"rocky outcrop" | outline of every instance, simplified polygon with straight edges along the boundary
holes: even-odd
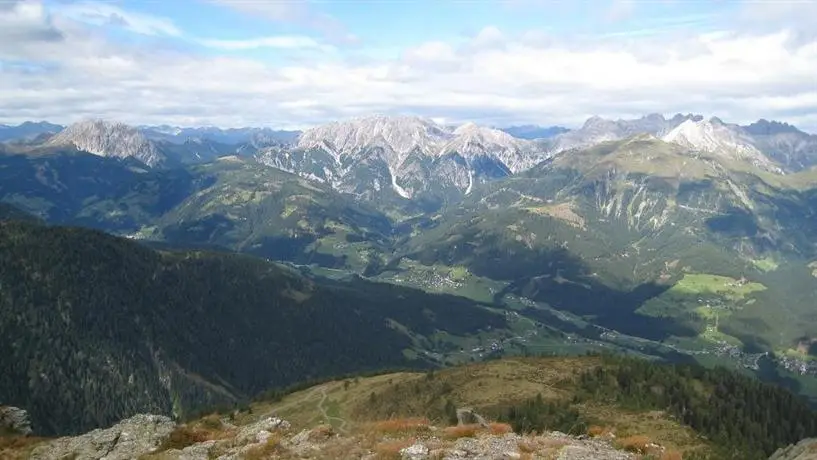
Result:
[[[794,445],[779,449],[768,459],[770,460],[817,460],[817,439],[813,438],[808,438],[801,441]]]
[[[488,422],[481,416],[475,412],[470,408],[459,408],[456,412],[458,423],[458,425],[478,424],[483,427],[488,426]]]
[[[28,435],[32,433],[32,429],[30,420],[28,414],[25,410],[16,407],[8,406],[0,406],[0,433],[6,432],[11,434]]]
[[[77,460],[94,460],[98,459],[113,460],[128,460],[138,458],[143,455],[154,451],[170,434],[176,425],[168,416],[138,414],[107,429],[97,429],[77,437],[64,437],[44,444],[34,449],[31,456],[31,460],[60,460],[66,458],[71,458]]]
[[[276,417],[267,417],[253,423],[239,427],[223,422],[220,431],[225,435],[217,439],[207,440],[179,449],[172,449],[162,452],[162,460],[208,460],[212,459],[225,460],[237,460],[248,457],[248,453],[254,450],[263,450],[271,440],[274,441],[280,437],[273,437],[273,433],[279,434],[289,432],[290,424],[286,421]]]
[[[425,460],[435,458],[441,458],[447,460],[465,459],[472,460],[481,460],[533,458],[548,458],[560,460],[627,460],[641,458],[631,453],[617,450],[607,441],[595,439],[584,439],[557,432],[550,432],[545,434],[523,436],[513,433],[501,435],[482,435],[459,439],[452,445],[446,443],[441,439],[434,437],[418,441],[400,451],[403,460]]]
[[[521,435],[511,432],[499,432],[491,429],[495,424],[476,429],[467,436],[456,438],[451,431],[454,427],[442,428],[427,425],[418,432],[391,433],[372,431],[361,425],[361,431],[341,434],[329,425],[321,425],[295,433],[288,422],[276,417],[263,417],[253,422],[236,427],[228,420],[211,416],[189,425],[177,425],[168,417],[152,415],[137,415],[107,429],[93,431],[80,436],[62,438],[37,446],[29,458],[37,460],[114,460],[137,459],[148,454],[162,460],[239,460],[247,458],[272,458],[276,457],[310,459],[333,458],[376,460],[385,456],[411,460],[445,459],[450,460],[479,460],[541,458],[564,460],[629,460],[643,457],[632,453],[618,450],[611,444],[614,437],[592,438],[549,432],[537,435]],[[664,449],[652,443],[645,454],[660,455]],[[780,457],[773,460],[806,460],[814,457]],[[183,439],[189,439],[191,444],[178,444]],[[177,445],[169,450],[162,445]]]

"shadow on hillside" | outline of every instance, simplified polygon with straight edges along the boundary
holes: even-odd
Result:
[[[654,340],[663,340],[670,336],[697,336],[698,332],[692,327],[677,322],[671,319],[645,316],[635,311],[649,299],[659,296],[671,286],[652,283],[642,284],[629,291],[619,290],[598,282],[586,276],[587,268],[583,261],[566,250],[560,248],[546,252],[540,251],[536,260],[515,263],[509,270],[513,273],[520,274],[527,270],[527,276],[519,278],[494,296],[497,303],[505,294],[514,294],[549,304],[555,308],[577,314],[590,320],[597,325],[627,334]],[[490,271],[503,270],[503,264],[497,264]],[[473,268],[476,274],[478,268]]]

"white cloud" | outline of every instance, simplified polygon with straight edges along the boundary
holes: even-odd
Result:
[[[182,35],[180,31],[172,21],[166,18],[126,11],[109,3],[90,1],[71,3],[60,6],[58,10],[61,14],[75,20],[98,26],[116,25],[136,33],[147,35],[163,35],[177,37]]]
[[[0,24],[27,24],[14,30],[53,30],[58,40],[36,40],[36,34],[16,34],[14,40],[0,40],[0,60],[25,60],[27,66],[0,66],[0,123],[42,118],[64,123],[88,116],[114,118],[131,123],[210,124],[226,126],[255,125],[301,127],[334,119],[371,113],[414,113],[438,117],[454,124],[467,119],[494,125],[529,123],[580,125],[591,114],[614,117],[653,112],[697,112],[743,123],[763,118],[787,121],[817,132],[817,40],[793,41],[794,31],[780,29],[754,34],[738,31],[693,35],[652,36],[648,41],[609,37],[568,41],[530,31],[511,31],[488,27],[461,46],[439,41],[423,43],[388,58],[345,60],[337,53],[269,64],[231,51],[260,47],[279,48],[308,48],[320,43],[305,37],[268,37],[245,41],[212,41],[208,56],[168,49],[141,48],[112,42],[83,28],[73,19],[40,11],[12,13],[0,9]]]
[[[60,33],[51,23],[51,19],[41,2],[30,1],[20,2],[0,3],[0,41],[8,44],[14,42],[58,41],[63,37]]]
[[[204,39],[199,42],[208,47],[231,51],[248,50],[262,48],[297,49],[320,49],[326,51],[330,51],[335,48],[327,46],[321,44],[311,37],[299,36],[273,36],[242,40],[224,40]]]

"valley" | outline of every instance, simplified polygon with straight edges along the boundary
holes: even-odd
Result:
[[[8,253],[2,273],[10,285],[29,286],[30,291],[4,293],[6,332],[26,323],[31,331],[3,344],[16,373],[2,383],[13,402],[26,407],[47,433],[78,432],[147,409],[184,416],[214,405],[239,405],[264,389],[335,375],[387,368],[422,368],[463,365],[513,356],[573,356],[610,352],[653,360],[719,366],[775,383],[817,402],[817,369],[808,340],[816,336],[817,180],[807,149],[789,162],[769,148],[778,129],[812,143],[814,136],[774,124],[761,129],[684,115],[618,121],[591,119],[581,128],[542,139],[519,139],[494,129],[472,125],[451,129],[414,117],[367,117],[325,125],[297,135],[245,132],[181,140],[148,128],[98,121],[25,142],[7,142],[0,157],[0,200],[3,204],[3,240]],[[56,375],[76,375],[53,360],[21,356],[21,343],[66,345],[68,362],[79,363],[77,379],[91,379],[113,359],[111,386],[100,386],[112,398],[123,397],[115,383],[134,378],[145,396],[109,410],[93,409],[82,415],[47,415],[46,399],[88,403],[80,387],[61,393],[42,379],[23,387],[17,382],[37,365]],[[127,307],[123,317],[140,325],[123,344],[121,325],[109,330],[94,312]],[[107,271],[128,279],[100,278],[102,296],[78,287]],[[171,333],[170,325],[189,317],[196,318],[189,328]],[[267,364],[268,374],[251,376],[241,369]],[[87,323],[100,328],[87,339],[77,332]],[[340,354],[348,357],[328,365],[322,357]],[[218,362],[202,358],[205,352],[218,355]],[[373,340],[383,346],[362,353]],[[125,265],[109,265],[112,254]],[[122,292],[142,299],[134,304]],[[42,306],[59,305],[55,313]]]

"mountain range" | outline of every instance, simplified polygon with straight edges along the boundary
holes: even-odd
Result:
[[[817,160],[817,137],[786,124],[763,120],[744,126],[695,115],[650,115],[633,120],[590,119],[581,128],[546,138],[522,139],[500,130],[470,123],[450,128],[419,117],[366,116],[317,126],[287,139],[243,139],[237,143],[194,137],[169,140],[141,128],[100,120],[77,123],[60,131],[0,144],[0,201],[14,206],[13,220],[30,213],[29,225],[85,226],[142,243],[114,242],[99,232],[75,242],[59,230],[21,227],[8,234],[9,250],[22,255],[36,244],[19,236],[31,234],[54,240],[49,252],[73,251],[90,238],[88,259],[97,243],[124,248],[116,254],[139,253],[137,260],[151,260],[151,270],[126,275],[153,290],[150,272],[199,280],[203,273],[182,267],[167,251],[237,252],[287,264],[299,281],[355,292],[360,281],[412,288],[396,295],[453,294],[463,306],[457,317],[475,319],[466,331],[454,331],[448,320],[419,330],[391,316],[365,316],[390,323],[413,342],[382,361],[402,365],[396,355],[435,357],[430,362],[446,364],[483,359],[497,350],[576,353],[604,349],[739,368],[815,399],[813,345],[817,339]],[[105,298],[80,290],[65,298],[53,284],[38,286],[38,279],[65,279],[64,264],[48,268],[39,257],[24,263],[29,308],[45,298],[71,312],[86,297],[95,299],[87,309],[108,308]],[[183,376],[201,376],[209,389],[181,406],[215,398],[211,384],[227,388],[231,402],[264,385],[246,380],[227,364],[217,369],[180,364]],[[244,288],[251,293],[259,277],[241,268],[258,260],[218,258],[202,264],[231,268],[230,280],[244,275],[255,280]],[[186,312],[193,291],[164,292],[155,301]],[[188,342],[162,342],[161,349],[175,348],[174,362],[194,352],[196,332],[188,331]],[[94,341],[129,359],[106,328]],[[173,394],[147,383],[154,398],[144,403],[166,405]],[[20,340],[48,347],[48,339],[35,331]],[[45,308],[41,330],[62,317]],[[80,274],[100,271],[83,265],[84,256],[72,262]],[[77,344],[71,324],[60,343]],[[399,302],[389,294],[379,294],[374,304]],[[12,283],[23,268],[10,265],[6,273]],[[254,336],[258,331],[242,323],[234,329]],[[0,342],[16,357],[19,342]],[[89,417],[78,426],[91,427],[104,419]],[[225,287],[219,302],[240,294]],[[431,308],[420,315],[440,319],[441,312]],[[164,309],[156,324],[174,320]],[[259,301],[251,314],[262,315],[266,305]],[[345,370],[362,369],[363,363],[349,363]],[[436,305],[436,297],[422,297],[422,302]],[[152,364],[139,371],[153,376]],[[149,350],[148,344],[137,343],[134,349]],[[213,312],[228,307],[216,301]],[[209,330],[207,312],[201,330]],[[140,309],[132,315],[147,321]]]
[[[102,156],[132,157],[151,167],[206,162],[230,154],[256,157],[261,163],[330,185],[337,190],[365,200],[399,201],[404,198],[419,203],[422,209],[437,209],[470,193],[474,185],[519,173],[559,153],[642,134],[650,135],[669,143],[681,145],[693,152],[716,153],[773,172],[798,172],[817,165],[817,136],[807,134],[789,125],[763,120],[745,127],[725,123],[717,118],[705,119],[699,115],[676,115],[668,119],[658,113],[632,120],[608,120],[593,116],[579,129],[572,131],[554,128],[550,137],[533,139],[517,138],[505,131],[469,123],[451,128],[417,117],[370,116],[331,123],[301,132],[260,129],[240,129],[220,130],[215,128],[131,127],[120,123],[92,120],[76,123],[53,135],[42,144],[28,142],[28,148],[41,145],[53,147],[70,146]],[[35,132],[48,136],[57,125],[28,123],[17,128],[29,136]]]

